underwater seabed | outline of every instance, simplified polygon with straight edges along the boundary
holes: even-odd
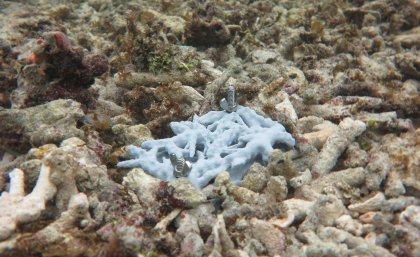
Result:
[[[0,256],[72,256],[101,257],[176,256],[191,257],[214,256],[382,256],[420,256],[420,177],[419,168],[420,66],[420,3],[415,0],[300,1],[284,0],[229,1],[55,0],[0,1]]]

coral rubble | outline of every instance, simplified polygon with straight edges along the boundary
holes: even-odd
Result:
[[[27,0],[23,1],[0,1],[0,257],[39,256],[132,257],[173,256],[190,257],[213,256],[297,256],[301,257],[320,256],[420,256],[420,57],[420,4],[418,0],[295,1],[291,0],[216,1],[172,0],[72,0]]]
[[[21,52],[17,58],[23,62],[18,75],[18,87],[11,94],[11,100],[13,107],[19,108],[37,105],[49,101],[61,98],[72,98],[84,104],[89,104],[94,99],[90,97],[93,92],[90,92],[86,89],[94,82],[94,78],[104,73],[108,70],[108,61],[105,55],[99,54],[85,54],[81,48],[71,48],[69,39],[61,32],[45,32],[40,39],[35,39],[22,47]]]

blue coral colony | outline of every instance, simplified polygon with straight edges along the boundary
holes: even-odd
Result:
[[[171,122],[170,126],[175,135],[171,138],[147,141],[138,147],[132,145],[127,148],[129,154],[134,159],[119,162],[117,166],[121,168],[129,168],[140,167],[150,174],[164,180],[171,180],[183,176],[187,177],[196,187],[201,188],[205,186],[222,171],[228,171],[234,183],[238,183],[255,160],[267,164],[270,153],[275,145],[280,143],[292,148],[295,144],[295,140],[285,129],[283,125],[268,118],[264,118],[248,107],[241,106],[236,103],[236,95],[234,87],[229,86],[227,99],[222,99],[220,105],[224,111],[212,111],[200,117],[196,116],[190,121]]]

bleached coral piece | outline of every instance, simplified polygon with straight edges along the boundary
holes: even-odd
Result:
[[[399,218],[399,222],[402,224],[406,224],[413,225],[418,229],[420,229],[420,206],[416,206],[412,205],[408,207],[400,214]]]
[[[380,210],[384,203],[385,203],[386,199],[383,193],[379,191],[376,195],[370,198],[363,202],[357,203],[352,204],[348,206],[349,210],[361,213],[366,213],[372,211],[376,211]]]
[[[184,211],[181,215],[178,216],[177,220],[178,228],[176,232],[176,238],[181,242],[180,247],[180,253],[178,256],[200,257],[204,255],[204,242],[200,235],[200,228],[197,219],[192,215]]]
[[[286,245],[286,238],[282,231],[276,227],[271,224],[270,222],[253,217],[250,221],[251,230],[252,236],[263,244],[267,250],[268,256],[281,256],[285,249]]]
[[[312,180],[312,174],[311,174],[309,169],[306,169],[303,173],[298,176],[294,177],[295,178],[290,179],[289,183],[291,187],[296,188],[303,186],[301,185],[309,184]]]
[[[45,203],[53,197],[57,190],[56,186],[49,179],[51,171],[50,167],[46,165],[42,165],[42,166],[38,180],[32,192],[26,196],[24,196],[24,175],[22,170],[18,169],[14,169],[10,174],[11,181],[9,193],[3,192],[0,198],[0,241],[4,240],[11,236],[17,225],[33,221],[37,219],[45,208]]]
[[[358,187],[364,185],[366,178],[366,170],[361,167],[356,168],[351,168],[333,172],[328,174],[316,180],[313,180],[310,185],[311,190],[316,191],[314,192],[320,193],[324,192],[328,187],[333,188],[339,189],[341,185],[347,185],[351,188]]]
[[[47,226],[36,232],[8,240],[0,243],[0,256],[14,256],[7,253],[13,248],[16,252],[23,251],[28,251],[25,249],[30,249],[34,252],[42,252],[44,256],[97,256],[92,253],[94,248],[85,241],[80,239],[79,227],[84,228],[93,225],[93,221],[90,216],[89,211],[89,202],[86,194],[82,193],[78,193],[71,196],[66,211],[62,212],[59,218]]]
[[[188,177],[195,186],[201,188],[222,171],[229,171],[231,177],[234,182],[239,182],[245,173],[254,161],[259,160],[263,163],[267,163],[271,152],[276,144],[283,144],[289,147],[293,147],[295,143],[294,139],[281,124],[270,119],[260,116],[250,108],[239,106],[235,112],[212,111],[200,117],[195,116],[192,121],[171,122],[170,126],[176,136],[170,138],[144,142],[140,148],[133,146],[128,146],[128,152],[134,159],[118,163],[118,167],[125,168],[141,167],[150,174],[161,179],[168,180],[174,179],[173,170],[169,156],[174,153],[177,157],[183,157],[193,165]]]
[[[312,174],[323,175],[329,173],[331,169],[335,166],[336,162],[339,157],[344,151],[348,145],[354,141],[356,137],[363,133],[366,129],[366,125],[362,121],[356,120],[350,118],[346,118],[338,124],[340,129],[330,135],[324,145],[319,155],[319,157],[312,169]]]
[[[324,122],[313,127],[313,131],[302,135],[310,144],[314,146],[318,149],[321,149],[322,147],[325,143],[330,135],[334,133],[338,130],[338,126],[328,121],[324,121]]]
[[[362,228],[362,224],[358,221],[353,219],[350,215],[346,214],[345,214],[336,219],[335,224],[337,228],[342,229],[352,234],[357,236],[361,236],[363,231]]]
[[[62,212],[59,218],[49,225],[31,236],[35,240],[43,239],[43,243],[45,246],[49,244],[53,244],[55,242],[70,242],[70,245],[72,240],[67,239],[72,237],[70,233],[65,233],[65,231],[72,227],[76,225],[82,225],[76,223],[84,220],[87,224],[93,222],[88,211],[89,211],[89,202],[86,194],[82,193],[78,193],[73,195],[72,195],[68,204],[66,211]],[[58,236],[49,236],[52,234]],[[65,245],[61,244],[59,245],[62,247]]]
[[[310,230],[309,231],[305,231],[302,235],[309,244],[302,247],[303,256],[307,257],[312,256],[348,256],[348,247],[344,244],[339,244],[334,242],[330,242],[322,240],[314,231]]]
[[[338,244],[345,244],[348,248],[347,254],[339,256],[360,256],[363,252],[364,256],[387,257],[395,256],[386,249],[380,246],[373,244],[368,240],[363,239],[365,238],[354,236],[346,231],[332,227],[321,227],[318,232],[319,238],[325,242],[332,242]]]
[[[306,201],[307,200],[298,199],[292,198],[294,199],[289,199],[282,202],[281,205],[282,212],[286,214],[284,218],[276,220],[276,222],[274,222],[274,225],[284,228],[288,227],[294,222],[300,220],[300,221],[304,219],[314,204],[314,202]]]
[[[290,101],[287,93],[282,93],[284,100],[280,103],[275,106],[275,108],[279,113],[281,115],[287,117],[290,121],[291,122],[296,123],[298,119],[298,116],[291,102]]]
[[[220,214],[217,216],[217,220],[214,224],[212,229],[212,233],[208,238],[206,242],[206,247],[209,253],[211,254],[208,256],[226,256],[225,254],[229,252],[234,250],[234,244],[229,235],[227,231],[223,216],[224,215]]]

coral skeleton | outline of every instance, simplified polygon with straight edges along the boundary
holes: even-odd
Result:
[[[127,152],[135,159],[119,162],[117,167],[124,168],[140,167],[152,175],[161,179],[168,180],[174,179],[173,168],[170,159],[170,155],[174,154],[179,158],[183,157],[193,165],[188,176],[189,180],[197,187],[201,188],[209,183],[218,174],[223,171],[229,171],[233,182],[240,182],[243,176],[254,161],[259,161],[264,164],[268,163],[270,153],[276,145],[281,144],[292,148],[295,144],[295,140],[285,129],[281,124],[268,118],[264,118],[248,107],[238,106],[236,112],[212,111],[200,117],[196,116],[190,121],[172,122],[170,126],[176,136],[170,138],[143,142],[141,148],[130,145]]]
[[[344,151],[349,144],[354,141],[356,137],[360,135],[366,130],[366,126],[363,122],[358,120],[354,120],[350,118],[345,118],[339,125],[339,129],[331,134],[326,141],[321,151],[317,160],[312,169],[312,173],[316,175],[323,175],[329,173],[336,163],[338,158]]]
[[[4,240],[11,236],[16,229],[17,225],[34,221],[38,219],[45,208],[46,202],[53,198],[57,190],[56,186],[49,179],[51,171],[50,167],[46,165],[43,165],[40,172],[39,178],[35,187],[31,193],[25,196],[24,187],[24,175],[23,171],[19,169],[15,169],[10,173],[11,183],[9,192],[3,192],[0,198],[0,240]]]

